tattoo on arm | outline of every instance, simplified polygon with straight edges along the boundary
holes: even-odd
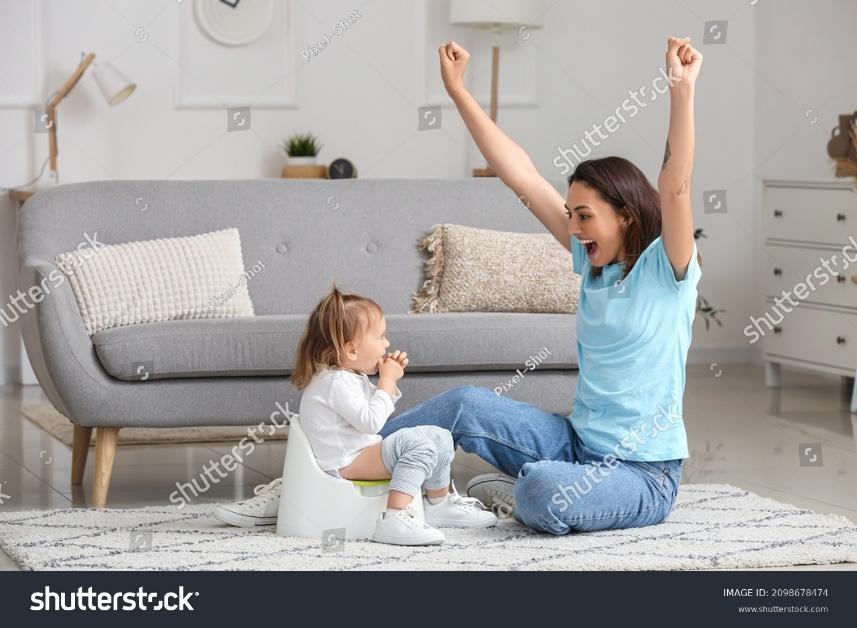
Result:
[[[669,159],[671,155],[670,148],[668,140],[667,140],[665,149],[665,153],[663,162],[662,166],[662,170],[664,170]]]

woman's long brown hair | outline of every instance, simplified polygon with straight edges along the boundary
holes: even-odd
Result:
[[[623,270],[623,278],[628,275],[642,253],[662,232],[661,206],[659,193],[649,182],[644,173],[631,162],[621,157],[612,156],[604,158],[582,161],[568,178],[569,186],[576,181],[583,183],[598,193],[617,213],[628,221],[624,234],[623,242],[626,258]],[[600,276],[602,268],[592,266],[593,276]],[[701,257],[697,253],[697,258],[701,265]]]
[[[354,294],[342,294],[334,284],[330,293],[321,300],[310,315],[305,331],[299,346],[296,364],[289,379],[298,390],[303,390],[310,382],[316,373],[326,368],[341,365],[344,361],[346,343],[355,339],[372,324],[376,317],[382,316],[382,311],[379,305],[371,299]]]

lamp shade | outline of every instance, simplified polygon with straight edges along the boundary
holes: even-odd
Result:
[[[93,70],[93,77],[109,105],[113,106],[122,102],[136,89],[136,85],[132,81],[109,62],[97,64]]]
[[[517,29],[524,26],[532,30],[542,28],[543,22],[544,4],[543,0],[451,0],[450,7],[450,24],[475,28],[508,30]]]

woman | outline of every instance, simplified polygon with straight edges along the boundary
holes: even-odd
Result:
[[[483,458],[504,473],[475,477],[468,486],[468,494],[487,504],[513,509],[516,518],[528,526],[554,534],[652,525],[665,520],[676,500],[683,458],[689,455],[681,414],[687,351],[690,343],[700,271],[693,234],[690,183],[694,152],[694,88],[703,57],[686,39],[669,38],[665,58],[670,76],[671,113],[668,139],[657,192],[634,165],[618,156],[581,162],[572,173],[565,200],[536,170],[529,156],[492,122],[462,84],[469,53],[453,41],[439,48],[442,81],[481,152],[502,181],[513,190],[538,219],[571,252],[575,271],[583,276],[577,319],[579,374],[573,412],[567,417],[542,411],[532,405],[498,396],[488,389],[463,386],[434,397],[390,420],[380,433],[386,435],[404,427],[434,423],[451,431],[456,445]]]

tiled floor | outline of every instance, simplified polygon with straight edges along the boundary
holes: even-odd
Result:
[[[682,482],[729,483],[766,496],[820,512],[839,513],[857,522],[857,418],[851,417],[838,380],[795,372],[784,372],[782,390],[766,390],[761,367],[720,365],[715,368],[689,367],[685,403],[685,417],[692,457],[685,464]],[[91,452],[83,488],[70,486],[71,449],[19,415],[21,401],[44,400],[38,387],[0,387],[0,510],[44,509],[87,505],[95,452]],[[110,507],[126,507],[169,503],[169,496],[179,482],[200,475],[203,465],[232,447],[225,443],[208,446],[197,444],[119,446],[109,498]],[[250,495],[253,487],[281,475],[285,446],[280,442],[261,444],[240,467],[199,498],[202,503],[236,499]],[[459,452],[453,473],[460,487],[473,475],[492,470],[477,457]],[[819,444],[822,466],[801,466],[800,450]],[[0,551],[0,570],[18,568]],[[857,569],[857,563],[822,568]]]

